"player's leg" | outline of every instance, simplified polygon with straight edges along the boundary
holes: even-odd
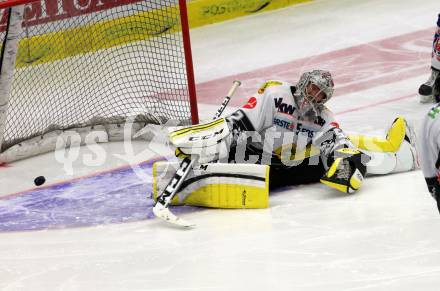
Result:
[[[208,207],[215,208],[267,208],[269,204],[269,166],[250,164],[209,163],[196,166],[188,175],[177,193],[173,198],[170,205],[187,205]],[[153,164],[153,198],[157,200],[157,195],[167,186],[166,182],[172,177],[175,172],[175,168],[179,166],[178,162],[161,161]]]
[[[420,103],[440,102],[440,57],[440,15],[439,13],[437,24],[437,30],[434,36],[432,56],[431,67],[431,73],[429,79],[419,87]]]
[[[279,156],[273,153],[270,159],[269,189],[275,189],[281,187],[294,185],[314,183],[319,182],[320,178],[324,175],[325,171],[324,165],[319,157],[319,155],[304,159],[303,161],[294,166],[287,166],[281,161]],[[252,161],[260,164],[262,159],[263,151],[260,146],[247,142],[245,150],[244,160],[249,161],[251,157],[258,157],[258,161]],[[237,153],[237,147],[235,146],[230,148],[229,163],[234,163]]]
[[[319,182],[322,177],[325,173],[325,169],[321,159],[311,159],[307,158],[298,165],[289,167],[287,167],[281,163],[273,163],[270,168],[269,183],[270,189],[275,189],[280,187],[296,185],[305,184],[315,183]],[[312,162],[317,160],[317,163]]]
[[[418,91],[420,96],[420,102],[423,103],[428,103],[439,102],[439,92],[440,78],[440,74],[439,70],[438,70],[433,67],[431,67],[431,73],[429,79],[424,83],[420,86]]]
[[[419,168],[418,157],[415,144],[416,142],[416,136],[413,129],[403,117],[397,117],[394,121],[387,134],[385,139],[374,137],[370,137],[354,135],[349,136],[350,140],[361,150],[365,152],[372,158],[367,164],[367,174],[385,174],[409,171]]]

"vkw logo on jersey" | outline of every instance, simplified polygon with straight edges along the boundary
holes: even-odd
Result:
[[[282,102],[283,100],[283,98],[277,98],[273,101],[275,101],[275,108],[277,108],[278,112],[284,113],[286,114],[293,115],[294,111],[295,111],[295,107],[293,105],[284,103]]]

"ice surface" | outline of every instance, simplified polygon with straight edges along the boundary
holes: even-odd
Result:
[[[61,164],[50,154],[19,162],[0,170],[0,290],[326,290],[397,290],[402,291],[437,290],[440,285],[440,219],[420,171],[368,178],[360,191],[354,195],[344,195],[319,184],[284,188],[271,193],[270,208],[259,210],[224,210],[193,208],[174,208],[183,217],[197,224],[196,229],[181,231],[152,218],[147,192],[151,186],[151,159],[172,154],[161,145],[136,142],[133,146],[135,158],[129,160],[133,163],[145,161],[138,169],[145,174],[141,179],[120,155],[126,150],[122,144],[101,145],[107,152],[105,163],[91,167],[84,166],[84,156],[91,153],[88,148],[81,149],[80,159],[73,164],[74,173],[68,175]],[[279,75],[296,81],[298,72],[309,65],[322,63],[332,68],[337,85],[336,96],[328,103],[345,131],[382,135],[397,114],[402,114],[417,126],[429,107],[418,103],[417,88],[429,75],[429,48],[439,7],[438,0],[413,1],[407,0],[367,1],[330,0],[320,1],[201,28],[191,31],[202,118],[209,118],[218,106],[208,98],[222,98],[235,77],[245,82],[237,95],[236,106],[258,87],[256,81]],[[47,180],[46,188],[31,189],[33,178],[43,174]]]

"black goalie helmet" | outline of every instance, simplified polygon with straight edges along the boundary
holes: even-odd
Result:
[[[297,84],[297,93],[296,99],[298,107],[301,112],[305,113],[311,110],[315,112],[320,111],[321,106],[329,100],[333,96],[334,88],[334,84],[333,79],[329,71],[321,70],[311,70],[313,71],[306,72],[301,75],[300,79]]]

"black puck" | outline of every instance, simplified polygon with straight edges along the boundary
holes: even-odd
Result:
[[[37,186],[39,186],[45,183],[46,180],[44,176],[39,176],[34,179],[34,184]]]

